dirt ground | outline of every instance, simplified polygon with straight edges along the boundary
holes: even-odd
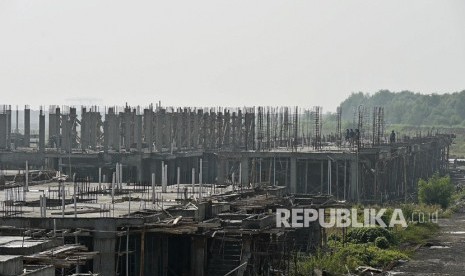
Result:
[[[465,275],[465,213],[463,209],[460,213],[456,213],[450,218],[439,219],[440,230],[437,236],[432,238],[428,244],[428,246],[424,246],[418,249],[411,260],[393,269],[389,275],[461,275]],[[456,185],[463,187],[465,182],[464,175],[464,170],[459,170],[452,174],[452,179]]]
[[[465,275],[465,214],[459,213],[454,215],[449,219],[439,219],[440,231],[437,236],[430,241],[430,246],[424,246],[418,249],[412,260],[404,264],[393,269],[389,275],[461,275]]]

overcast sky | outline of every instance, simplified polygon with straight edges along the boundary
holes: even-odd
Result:
[[[297,105],[304,107],[320,105],[327,111],[332,110],[353,91],[374,92],[385,88],[393,91],[410,90],[423,93],[441,93],[465,90],[465,1],[403,1],[346,1],[290,1],[243,1],[233,0],[191,1],[0,1],[0,104],[25,105],[76,104],[80,102],[110,105],[117,104],[145,105],[160,101],[165,105],[190,106]]]

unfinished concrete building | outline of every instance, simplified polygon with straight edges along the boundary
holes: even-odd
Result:
[[[360,132],[356,138],[344,139],[341,131],[340,112],[334,134],[322,134],[322,113],[319,107],[306,110],[295,107],[203,108],[174,108],[151,105],[144,109],[127,106],[123,108],[109,107],[101,114],[97,107],[83,108],[78,115],[75,108],[53,107],[49,115],[48,132],[45,128],[45,112],[39,113],[39,142],[37,148],[8,148],[8,112],[0,113],[0,168],[3,172],[1,224],[16,229],[30,229],[42,233],[63,233],[64,244],[79,243],[95,253],[90,261],[73,264],[74,271],[91,271],[100,275],[228,275],[279,275],[289,269],[289,262],[297,252],[311,252],[320,246],[324,232],[317,224],[301,229],[276,227],[274,212],[277,208],[299,206],[337,206],[346,202],[361,202],[378,203],[390,201],[404,202],[415,196],[417,180],[447,170],[449,146],[454,138],[451,134],[430,133],[426,136],[404,137],[390,144],[385,134],[382,108],[377,107],[372,113],[360,108],[355,121]],[[68,233],[73,233],[73,240],[67,242]]]

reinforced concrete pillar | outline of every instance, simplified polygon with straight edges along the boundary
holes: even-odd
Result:
[[[144,140],[148,147],[150,153],[154,150],[153,145],[154,138],[153,137],[153,119],[154,115],[153,111],[152,106],[148,109],[144,109],[143,126]]]
[[[6,113],[1,113],[3,111],[0,111],[0,145],[0,149],[6,149],[8,148],[7,143],[8,143],[7,138],[8,125],[7,124],[7,117],[8,117]]]
[[[358,178],[359,180],[358,173],[358,158],[352,160],[350,166],[350,200],[359,202],[359,195],[358,193],[359,189],[358,187],[359,183]]]
[[[143,116],[141,115],[136,115],[135,118],[135,128],[134,132],[136,147],[137,147],[137,151],[140,152],[142,151],[142,122]]]
[[[99,187],[99,191],[101,190],[102,178],[102,169],[103,168],[99,167],[98,175]]]
[[[122,189],[123,177],[123,170],[122,163],[119,163],[119,189]]]
[[[192,188],[192,192],[194,195],[195,181],[195,168],[192,168],[191,177]]]
[[[93,250],[99,252],[93,259],[93,268],[95,272],[102,276],[112,276],[116,275],[115,268],[116,232],[116,227],[111,223],[105,220],[97,222],[96,228],[93,237]]]
[[[168,181],[167,172],[167,166],[163,160],[162,162],[162,169],[161,167],[162,173],[162,192],[165,193],[167,192],[167,179]]]
[[[200,236],[192,236],[191,257],[191,271],[190,275],[195,276],[201,276],[205,275],[205,255],[206,241],[204,237]]]
[[[155,203],[155,180],[156,182],[155,177],[155,173],[152,173],[151,175],[151,179],[152,195],[152,203]]]
[[[181,178],[180,180],[181,176],[180,168],[178,165],[177,170],[177,191],[179,195],[180,184],[181,180]]]
[[[218,159],[217,168],[217,184],[224,184],[225,182],[225,165],[226,163],[224,159],[220,158]]]
[[[24,113],[24,139],[23,146],[26,147],[30,147],[30,110],[29,108],[25,108]]]
[[[137,164],[137,182],[141,183],[143,180],[143,165],[142,158]]]
[[[331,161],[332,160],[328,159],[328,169],[327,167],[328,173],[327,172],[328,176],[328,194],[331,195],[332,195],[332,189],[331,185],[332,181],[331,174]]]
[[[297,158],[295,157],[290,157],[290,188],[289,186],[290,193],[296,193],[297,191]]]
[[[119,179],[120,175],[119,170],[120,168],[119,163],[116,163],[116,167],[115,172],[116,176],[115,177],[115,181],[114,181],[117,187],[119,187],[119,181],[120,181]]]
[[[39,120],[39,145],[38,145],[40,153],[45,151],[45,116],[42,109],[41,111],[40,109]]]
[[[241,179],[240,180],[242,185],[248,185],[249,183],[249,161],[247,157],[243,157],[240,162],[241,169],[240,171],[240,175]]]
[[[12,119],[11,110],[11,105],[9,105],[7,111],[6,110],[7,118],[7,148],[10,149],[11,149],[11,138],[12,140],[11,131],[11,123]]]
[[[203,162],[202,158],[200,158],[199,169],[199,198],[202,199],[203,187]]]
[[[29,178],[29,167],[28,162],[26,159],[25,168],[25,185],[24,190],[26,191],[30,191],[28,190]],[[26,201],[25,199],[24,201]]]

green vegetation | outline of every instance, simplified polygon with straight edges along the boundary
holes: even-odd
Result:
[[[454,193],[454,187],[449,176],[444,177],[440,177],[439,174],[435,174],[427,181],[420,179],[418,183],[418,198],[421,203],[428,204],[439,204],[443,208],[447,208],[451,202],[453,191]]]
[[[390,242],[394,242],[394,238],[392,232],[384,228],[378,227],[362,227],[360,228],[351,228],[348,232],[347,236],[347,240],[353,243],[362,243],[375,242],[375,241],[378,237],[382,237],[386,239],[386,240]]]
[[[429,223],[419,223],[409,224],[408,227],[403,230],[396,233],[396,239],[399,243],[422,244],[426,242],[430,237],[439,231],[439,225],[436,223],[427,222]]]
[[[382,90],[372,95],[364,94],[361,92],[352,94],[351,96],[341,103],[344,120],[352,120],[354,107],[361,105],[368,107],[383,106],[385,111],[385,119],[388,124],[400,124],[416,126],[465,126],[465,91],[458,92],[450,94],[439,94],[425,95],[408,91],[404,91],[397,93],[391,92],[387,90]]]
[[[298,262],[296,275],[312,275],[313,269],[323,269],[333,275],[339,275],[347,273],[347,270],[354,271],[359,266],[366,265],[374,267],[384,267],[390,264],[392,261],[402,259],[408,259],[408,255],[396,249],[382,249],[372,244],[355,244],[351,243],[343,244],[339,242],[335,242],[330,245],[331,253],[324,253],[320,252],[313,256],[301,257]]]
[[[388,223],[393,213],[394,208],[400,208],[409,224],[406,228],[398,227],[393,228],[371,227],[349,228],[345,236],[339,228],[328,229],[328,240],[327,245],[324,249],[311,256],[300,256],[296,263],[296,267],[290,270],[296,275],[312,275],[315,269],[323,270],[327,272],[331,275],[336,275],[347,274],[348,271],[352,273],[360,266],[370,266],[376,268],[383,269],[391,266],[401,259],[405,260],[410,258],[414,252],[416,245],[424,244],[434,235],[439,231],[439,226],[435,223],[429,222],[428,214],[435,214],[442,216],[447,212],[438,205],[416,204],[411,203],[388,207],[382,218],[384,221]],[[378,209],[382,206],[364,206],[358,205],[353,208],[363,209],[368,208],[374,208]],[[425,223],[419,223],[418,213],[425,214]]]
[[[378,237],[375,239],[375,243],[376,247],[377,247],[381,249],[385,249],[389,248],[390,244],[388,240],[386,239],[388,238],[382,237]]]

